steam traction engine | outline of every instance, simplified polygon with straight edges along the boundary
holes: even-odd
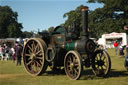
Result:
[[[83,66],[90,67],[92,67],[93,73],[97,76],[103,76],[103,77],[107,76],[110,71],[111,67],[111,62],[110,58],[108,54],[105,50],[98,48],[98,47],[94,42],[93,40],[89,39],[88,34],[88,7],[83,7],[82,10],[83,27],[82,32],[83,30],[83,34],[80,38],[79,35],[80,33],[78,28],[76,31],[76,27],[73,32],[68,33],[64,27],[60,26],[56,27],[52,33],[51,34],[47,33],[43,33],[42,35],[42,39],[40,38],[32,38],[27,41],[24,47],[23,52],[23,59],[24,65],[28,73],[34,76],[40,75],[41,74],[45,72],[48,66],[53,70],[60,69],[64,68],[66,75],[71,79],[75,80],[79,79],[81,75],[83,70]]]

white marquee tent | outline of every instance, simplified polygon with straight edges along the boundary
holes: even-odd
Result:
[[[122,45],[126,45],[127,43],[127,37],[126,33],[118,33],[112,32],[114,33],[107,34],[103,34],[101,38],[98,40],[98,44],[100,44],[109,48],[115,47],[113,46],[114,40],[117,40],[119,42],[117,43],[122,42]]]

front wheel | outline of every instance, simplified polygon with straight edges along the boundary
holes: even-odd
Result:
[[[66,55],[64,61],[64,67],[66,74],[70,79],[75,80],[79,79],[82,73],[83,68],[82,59],[79,53],[75,51],[69,51]]]
[[[98,50],[94,53],[93,58],[95,59],[92,59],[92,67],[93,73],[97,76],[106,77],[110,71],[111,67],[111,60],[109,54],[104,50]]]

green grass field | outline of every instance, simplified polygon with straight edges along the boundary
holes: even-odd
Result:
[[[0,85],[128,85],[128,73],[124,67],[124,58],[120,58],[119,56],[115,56],[114,49],[108,49],[108,52],[111,58],[112,66],[112,68],[110,74],[108,78],[105,78],[97,77],[92,74],[92,70],[90,69],[85,68],[84,72],[80,80],[72,80],[68,79],[68,77],[64,74],[53,74],[50,72],[47,73],[40,76],[38,76],[34,77],[29,75],[24,68],[23,63],[22,66],[18,66],[10,60],[11,61],[0,61]],[[49,69],[48,71],[50,71]]]

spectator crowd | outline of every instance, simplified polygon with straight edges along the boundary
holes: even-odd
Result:
[[[14,46],[10,47],[6,44],[4,44],[0,45],[0,60],[13,60],[13,62],[14,64],[16,60],[16,65],[21,65],[21,59],[22,55],[21,57],[22,53],[22,47],[21,43],[20,43],[16,41]]]

